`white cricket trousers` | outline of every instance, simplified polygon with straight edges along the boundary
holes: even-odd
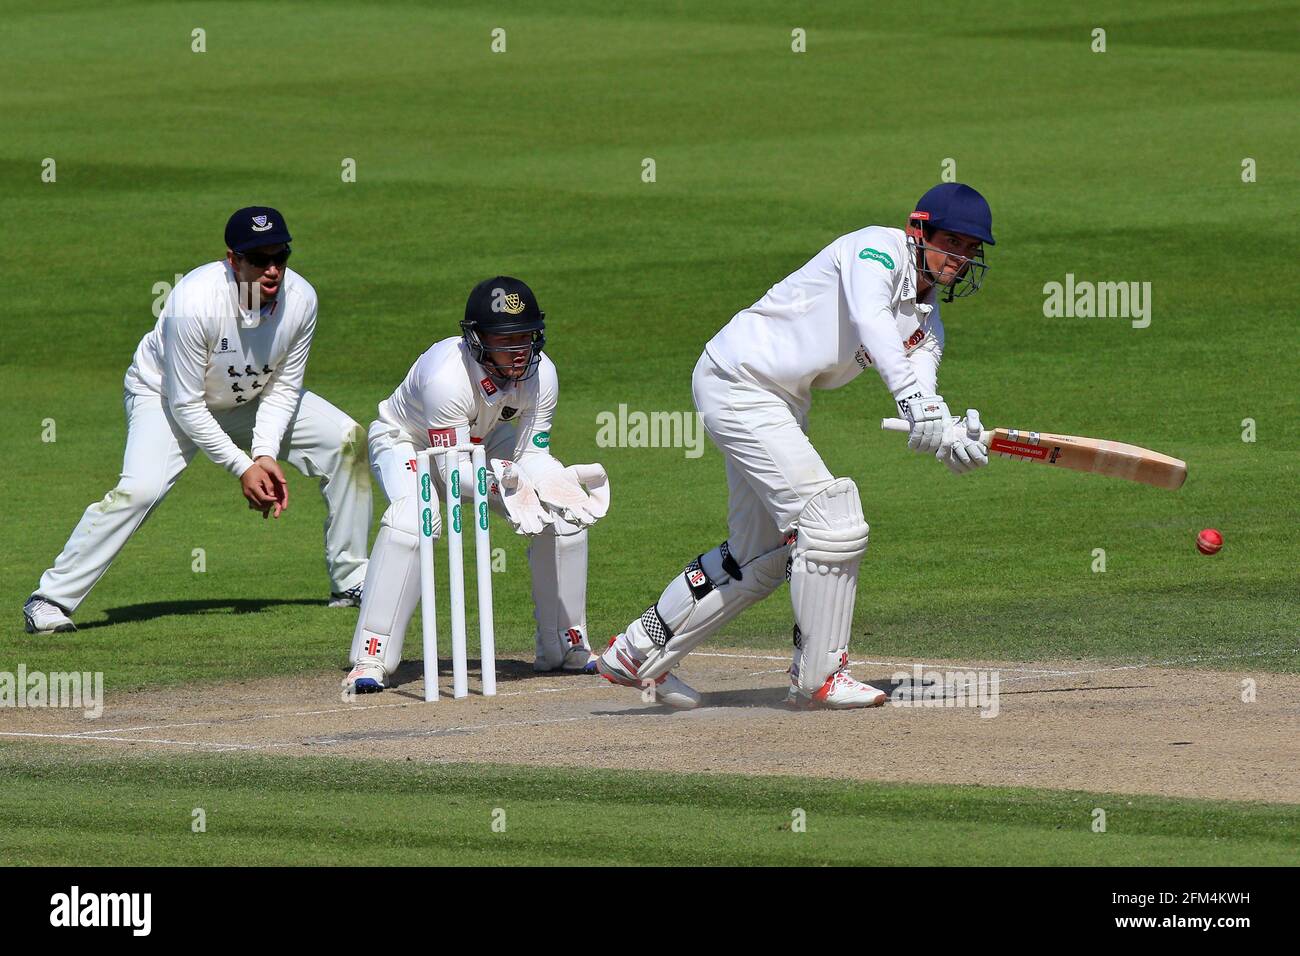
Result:
[[[174,421],[161,396],[126,393],[127,440],[120,482],[101,500],[88,507],[53,566],[43,574],[35,593],[72,612],[80,605],[133,534],[163,500],[198,450]],[[332,591],[339,592],[361,583],[365,578],[368,534],[371,517],[371,495],[364,430],[345,413],[311,391],[304,391],[278,454],[306,477],[318,479],[327,509],[324,527],[326,564]],[[238,446],[249,448],[258,402],[232,409],[212,412],[217,421]]]
[[[835,480],[806,435],[808,409],[796,407],[783,398],[757,384],[746,381],[720,368],[706,350],[698,361],[692,376],[692,394],[707,433],[723,455],[729,492],[728,541],[732,556],[743,566],[746,562],[781,545],[796,524],[806,503]]]

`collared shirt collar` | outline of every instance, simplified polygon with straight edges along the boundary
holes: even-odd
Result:
[[[273,317],[285,293],[285,281],[287,277],[282,273],[280,290],[275,299],[261,305],[260,309],[256,312],[243,306],[235,273],[227,259],[224,264],[231,301],[236,311],[237,321],[241,328],[257,328],[264,319]]]

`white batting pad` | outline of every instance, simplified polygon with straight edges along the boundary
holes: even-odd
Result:
[[[676,576],[657,601],[626,629],[625,635],[644,662],[638,673],[641,678],[652,680],[676,666],[687,653],[746,608],[763,599],[783,583],[788,547],[784,543],[740,566],[732,559],[725,542],[689,564],[683,573]]]
[[[362,657],[379,658],[391,678],[401,660],[404,636],[420,597],[419,563],[416,497],[408,496],[391,503],[381,519],[381,526],[371,551],[362,602],[351,650],[350,662],[355,663]],[[437,539],[441,532],[439,511],[435,502],[433,537]]]
[[[791,567],[791,594],[800,640],[798,676],[800,692],[809,697],[841,666],[848,647],[856,595],[857,572],[868,541],[869,527],[864,518],[858,490],[850,479],[841,478],[834,481],[806,503],[800,518]]]

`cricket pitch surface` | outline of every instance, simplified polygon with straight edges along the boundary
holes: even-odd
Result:
[[[99,720],[69,710],[21,709],[5,712],[0,741],[121,751],[246,752],[439,762],[447,761],[751,774],[785,774],[879,781],[1017,786],[1300,804],[1300,675],[1082,661],[1023,663],[925,661],[924,669],[939,674],[998,671],[997,708],[972,706],[895,706],[848,712],[798,712],[785,706],[788,655],[732,648],[706,648],[691,655],[678,674],[705,694],[700,709],[681,713],[643,700],[637,691],[582,674],[533,674],[530,660],[500,659],[497,697],[479,695],[476,662],[471,660],[471,696],[451,699],[449,663],[444,661],[441,700],[425,704],[420,662],[403,664],[397,688],[345,702],[340,691],[341,670],[294,678],[109,693]],[[854,676],[878,684],[918,661],[854,660]]]

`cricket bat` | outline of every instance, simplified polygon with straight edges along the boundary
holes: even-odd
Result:
[[[1008,458],[1047,464],[1071,470],[1105,475],[1172,490],[1181,487],[1186,479],[1187,467],[1184,461],[1135,445],[1106,440],[1004,428],[982,431],[980,440],[990,452]],[[906,433],[910,431],[909,422],[898,418],[885,418],[881,429]]]

